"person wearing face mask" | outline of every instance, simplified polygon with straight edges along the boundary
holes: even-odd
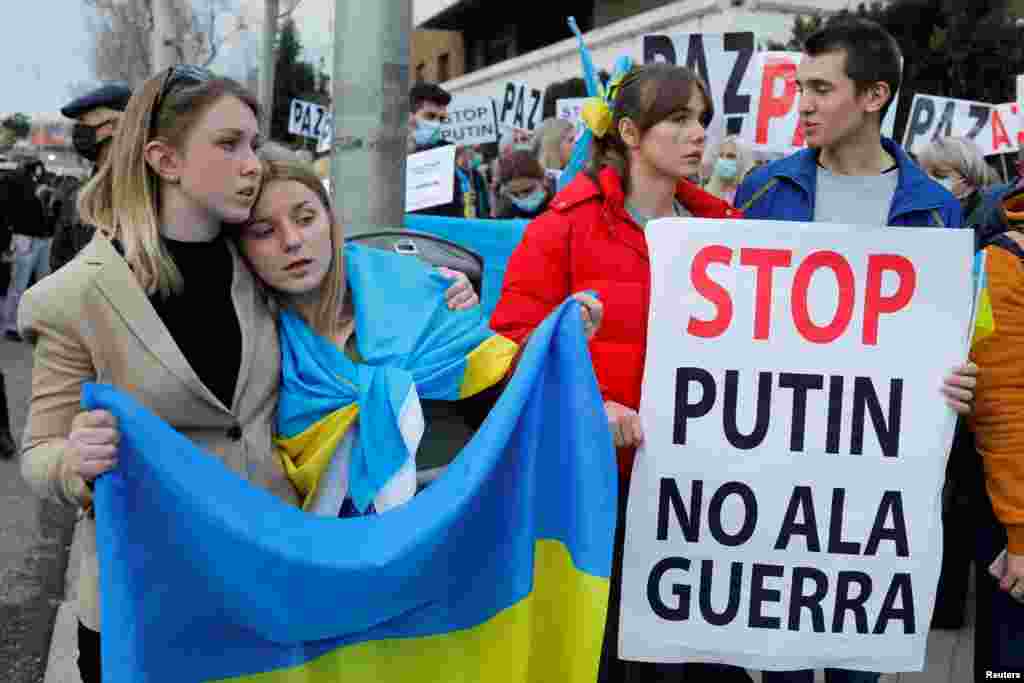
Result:
[[[706,191],[719,198],[732,203],[739,185],[751,167],[750,151],[741,142],[738,137],[733,135],[725,138],[718,144],[715,154],[711,157],[714,161],[707,186]]]
[[[119,120],[131,96],[131,90],[126,86],[118,84],[108,84],[75,99],[60,110],[62,115],[75,121],[72,130],[72,143],[77,153],[86,160],[94,164],[93,175],[100,168],[107,158],[110,145]],[[77,187],[61,198],[61,213],[56,217],[55,228],[50,254],[50,270],[55,271],[71,260],[92,238],[95,227],[83,223],[79,218],[77,208],[78,191]]]
[[[918,163],[929,176],[940,184],[960,201],[964,218],[963,226],[975,230],[977,248],[982,248],[989,240],[984,227],[998,223],[989,219],[994,211],[998,211],[998,202],[1009,187],[1000,185],[1001,181],[997,173],[986,161],[980,150],[970,139],[959,137],[944,137],[935,139],[917,154]]]
[[[408,148],[409,154],[430,149],[446,144],[441,135],[441,128],[448,119],[447,108],[452,98],[450,94],[438,85],[433,83],[416,83],[409,93],[410,103],[409,134]]]
[[[417,83],[410,91],[410,110],[408,148],[410,154],[429,150],[451,144],[442,137],[441,129],[448,119],[447,108],[451,101],[451,95],[435,83]],[[472,152],[468,147],[465,154],[457,151],[455,170],[453,174],[453,198],[451,202],[419,210],[413,213],[464,218],[486,218],[491,214],[487,187],[479,173],[470,167]]]
[[[498,195],[497,218],[508,219],[534,219],[546,210],[551,197],[548,186],[545,182],[545,172],[539,161],[528,151],[515,151],[502,164],[498,187]]]

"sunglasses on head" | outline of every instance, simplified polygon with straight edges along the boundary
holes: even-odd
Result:
[[[201,84],[215,78],[212,72],[200,66],[188,64],[181,64],[167,68],[158,96],[154,102],[151,114],[150,127],[151,132],[154,128],[164,98],[178,86],[182,84],[195,85]]]

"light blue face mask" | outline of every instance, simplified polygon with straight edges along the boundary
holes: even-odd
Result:
[[[424,147],[435,143],[439,141],[441,137],[441,131],[442,123],[418,119],[414,131],[414,139],[417,147]]]
[[[738,167],[737,160],[734,159],[718,158],[715,164],[715,173],[717,176],[726,180],[731,180],[737,177],[738,171]]]
[[[509,197],[510,201],[520,210],[528,214],[535,214],[545,201],[546,197],[546,193],[543,188],[539,188],[524,198]]]

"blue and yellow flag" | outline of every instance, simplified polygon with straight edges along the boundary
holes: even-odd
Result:
[[[535,332],[511,380],[485,423],[440,479],[406,504],[382,515],[345,519],[317,517],[288,506],[236,476],[180,434],[113,387],[90,384],[83,389],[84,407],[113,411],[122,429],[119,468],[97,481],[96,502],[103,627],[102,653],[104,681],[141,683],[227,681],[238,683],[483,681],[505,683],[548,682],[591,683],[596,676],[606,614],[616,503],[614,454],[601,399],[582,332],[578,303],[561,305]]]
[[[977,251],[974,256],[972,272],[975,289],[973,318],[974,322],[969,346],[973,348],[976,344],[994,333],[995,329],[995,322],[989,293],[987,285],[986,260],[984,251]]]
[[[358,364],[329,340],[317,335],[301,318],[286,309],[279,322],[282,363],[282,382],[278,410],[278,438],[286,471],[304,500],[304,509],[311,509],[330,465],[345,471],[332,478],[335,487],[344,486],[358,510],[365,511],[381,495],[402,501],[415,491],[414,457],[424,427],[419,398],[452,401],[471,397],[503,380],[518,350],[517,344],[491,331],[479,306],[467,311],[449,311],[443,293],[452,283],[414,258],[351,244],[344,247],[345,271],[353,306]],[[343,440],[350,431],[359,433],[352,444]]]

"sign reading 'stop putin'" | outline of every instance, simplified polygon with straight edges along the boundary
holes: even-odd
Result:
[[[918,228],[912,231],[862,226],[810,226],[787,222],[669,219],[652,222],[645,231],[651,260],[651,312],[640,415],[644,436],[631,479],[622,583],[621,657],[643,661],[711,661],[764,670],[791,670],[831,667],[884,672],[922,669],[942,550],[941,491],[956,417],[938,392],[941,376],[963,358],[972,310],[972,236],[969,231]]]

